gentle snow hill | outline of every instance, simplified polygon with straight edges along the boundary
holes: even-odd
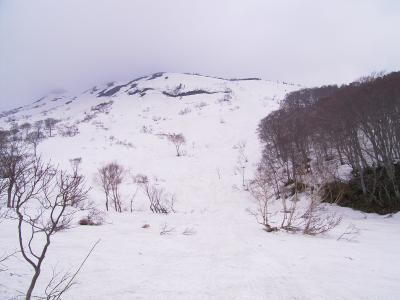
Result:
[[[104,199],[96,179],[97,169],[110,161],[117,161],[128,170],[123,188],[123,196],[126,210],[136,189],[131,176],[140,173],[154,179],[169,192],[176,195],[176,213],[168,215],[151,215],[144,195],[139,192],[134,200],[135,211],[118,214],[109,212],[106,225],[94,227],[78,226],[56,235],[50,248],[43,275],[35,292],[42,291],[54,265],[60,270],[74,269],[80,263],[92,244],[101,237],[101,242],[88,261],[79,277],[80,284],[71,289],[64,299],[271,299],[400,299],[400,268],[397,262],[400,251],[400,214],[387,218],[372,214],[365,214],[330,205],[329,209],[343,214],[343,223],[328,235],[316,237],[264,232],[246,209],[254,206],[251,196],[240,189],[241,177],[234,172],[238,154],[235,144],[246,140],[246,153],[249,160],[248,179],[261,155],[261,148],[256,132],[259,121],[278,107],[285,94],[300,87],[294,85],[256,79],[230,80],[189,74],[157,73],[143,78],[93,87],[78,95],[49,95],[29,105],[0,114],[0,127],[6,128],[12,123],[35,122],[49,117],[61,120],[58,127],[75,125],[80,133],[70,138],[57,133],[40,144],[39,149],[43,156],[65,168],[70,168],[70,159],[82,157],[81,171],[92,188],[89,197],[100,209],[104,209]],[[8,272],[0,272],[0,299],[10,299],[27,286],[31,270],[20,257],[8,262]],[[17,247],[15,224],[7,221],[0,224],[0,253]],[[173,145],[167,141],[164,134],[181,132],[186,138],[185,155],[177,158]],[[361,230],[353,241],[336,240],[351,223]],[[164,223],[173,230],[169,235],[159,235]],[[188,229],[192,231],[192,235],[181,234]],[[149,224],[150,228],[142,229],[143,224]]]

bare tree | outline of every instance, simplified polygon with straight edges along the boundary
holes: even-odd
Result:
[[[41,133],[44,126],[44,122],[43,120],[39,120],[37,121],[33,124],[34,130],[38,132],[39,133],[40,131]]]
[[[273,200],[274,196],[273,188],[271,190],[271,183],[265,172],[263,168],[259,167],[256,172],[255,177],[249,184],[249,190],[251,194],[257,202],[257,210],[252,213],[256,218],[258,223],[264,226],[265,230],[269,232],[277,230],[276,228],[271,226],[269,222],[269,217],[270,213],[269,208],[269,203]]]
[[[186,142],[186,140],[182,133],[177,134],[175,133],[171,134],[168,134],[167,137],[170,142],[174,144],[176,151],[177,156],[182,156],[182,153],[181,148]]]
[[[2,215],[1,212],[2,209],[5,204],[3,201],[3,199],[5,192],[7,189],[7,178],[5,173],[4,164],[5,163],[3,153],[0,148],[0,216]],[[7,198],[7,203],[8,205],[10,201]]]
[[[44,120],[44,124],[45,128],[47,131],[49,135],[49,137],[52,137],[52,133],[54,129],[56,124],[60,122],[61,121],[53,118],[48,118]]]
[[[0,162],[1,175],[2,179],[0,185],[1,183],[1,189],[7,191],[7,207],[11,208],[15,207],[15,188],[17,180],[28,168],[30,163],[29,154],[25,147],[25,145],[19,141],[14,141],[12,140],[5,146],[1,149]]]
[[[102,188],[104,193],[105,193],[105,203],[106,209],[108,212],[109,208],[109,203],[111,200],[111,183],[109,179],[107,168],[104,166],[98,170],[100,182]]]
[[[115,211],[122,212],[122,204],[120,195],[119,191],[119,187],[122,182],[124,178],[124,167],[115,162],[112,162],[102,167],[98,170],[101,186],[105,194],[106,202],[106,210],[109,211],[109,202],[111,201],[114,205]]]
[[[26,122],[20,125],[20,129],[24,132],[25,137],[26,137],[32,128],[32,125],[28,122]]]
[[[36,158],[34,161],[30,162],[29,167],[18,177],[15,188],[16,192],[16,204],[15,211],[18,224],[18,237],[20,250],[22,255],[25,260],[34,270],[33,276],[26,294],[26,299],[31,299],[35,287],[42,270],[42,266],[53,237],[57,232],[68,228],[75,212],[70,204],[85,201],[88,190],[85,186],[83,177],[76,174],[68,174],[53,167],[47,163],[43,163],[40,158]]]
[[[34,156],[37,156],[37,148],[39,144],[43,141],[45,137],[43,133],[38,129],[27,134],[26,138],[26,142],[32,145],[34,154]]]

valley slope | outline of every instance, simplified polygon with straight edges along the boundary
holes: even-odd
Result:
[[[372,214],[363,214],[349,209],[331,206],[327,209],[343,214],[343,223],[325,236],[311,237],[282,233],[266,233],[247,210],[255,205],[249,193],[241,190],[241,178],[235,170],[238,156],[237,143],[246,142],[246,155],[249,160],[245,175],[249,180],[262,153],[256,131],[259,121],[269,113],[277,108],[286,93],[298,89],[296,85],[255,79],[229,80],[188,74],[158,73],[152,75],[120,83],[112,83],[91,88],[79,95],[51,94],[30,105],[4,113],[0,121],[0,127],[7,128],[12,122],[31,123],[51,117],[62,121],[58,125],[64,131],[69,127],[80,132],[70,138],[58,133],[39,144],[39,151],[43,157],[66,169],[70,168],[70,159],[81,158],[80,170],[92,187],[88,198],[100,209],[105,210],[104,198],[96,176],[98,168],[109,162],[116,161],[128,169],[122,192],[125,211],[120,214],[109,211],[104,226],[77,226],[56,235],[49,251],[43,277],[36,291],[42,290],[51,273],[51,267],[56,265],[59,270],[73,269],[78,265],[96,240],[102,239],[79,276],[79,284],[67,294],[66,299],[336,299],[395,299],[400,297],[398,255],[400,251],[399,230],[400,214],[388,218]],[[134,213],[129,212],[129,203],[136,190],[132,177],[137,174],[145,174],[176,197],[175,213],[167,215],[152,214],[149,210],[145,195],[139,191],[133,201]],[[0,299],[10,299],[26,286],[31,269],[20,259],[12,259],[8,264],[8,271],[0,273]],[[0,226],[0,253],[17,247],[16,227],[12,221],[4,221]],[[182,133],[186,139],[183,156],[177,157],[174,146],[165,138],[169,133]],[[353,242],[335,240],[351,223],[360,228],[360,233]],[[160,235],[160,231],[165,225],[172,230],[170,234]],[[192,231],[190,235],[182,234],[186,230]],[[145,224],[151,225],[148,229],[141,228]]]

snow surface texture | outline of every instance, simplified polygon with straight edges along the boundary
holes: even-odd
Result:
[[[248,180],[261,154],[261,148],[255,132],[259,121],[278,106],[285,93],[298,88],[292,85],[260,80],[226,80],[194,75],[160,73],[133,81],[93,88],[78,96],[50,95],[31,105],[4,114],[1,120],[3,128],[12,120],[20,124],[50,117],[62,120],[62,124],[77,124],[80,133],[73,137],[63,137],[59,134],[40,143],[39,149],[45,157],[65,168],[70,168],[69,159],[82,157],[81,171],[93,187],[89,197],[99,208],[104,210],[104,198],[95,177],[98,167],[115,160],[130,170],[130,174],[146,174],[169,192],[176,195],[176,214],[157,215],[150,212],[144,195],[139,191],[134,201],[134,213],[128,211],[129,199],[137,189],[128,175],[123,188],[123,197],[127,211],[121,214],[109,212],[104,226],[76,226],[69,230],[56,234],[49,250],[42,277],[35,291],[42,291],[55,265],[59,271],[75,270],[94,242],[101,238],[100,243],[79,275],[79,283],[68,292],[65,299],[319,299],[400,299],[400,272],[398,257],[400,252],[399,229],[400,218],[399,213],[389,218],[333,206],[328,208],[344,215],[340,226],[324,236],[312,237],[283,233],[266,233],[245,209],[254,207],[254,201],[248,193],[241,190],[241,177],[234,171],[238,155],[234,145],[246,140],[246,153],[249,160]],[[0,299],[9,299],[18,294],[17,290],[26,290],[31,271],[21,257],[8,260],[8,271],[0,273]],[[0,224],[0,253],[17,248],[16,225],[8,221]],[[187,141],[182,158],[176,156],[174,147],[162,134],[183,133]],[[349,228],[357,228],[358,233],[336,240]],[[159,235],[165,223],[172,230],[169,234]],[[141,228],[145,224],[149,224],[150,228]]]

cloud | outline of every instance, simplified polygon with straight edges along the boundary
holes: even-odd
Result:
[[[226,77],[238,77],[257,76],[269,79],[283,80],[309,85],[346,82],[376,70],[400,70],[400,5],[398,1],[346,0],[327,1],[299,0],[201,0],[45,0],[28,1],[12,0],[0,1],[0,110],[29,102],[51,88],[83,89],[96,83],[112,80],[124,80],[140,75],[159,71],[182,72],[193,72]]]

